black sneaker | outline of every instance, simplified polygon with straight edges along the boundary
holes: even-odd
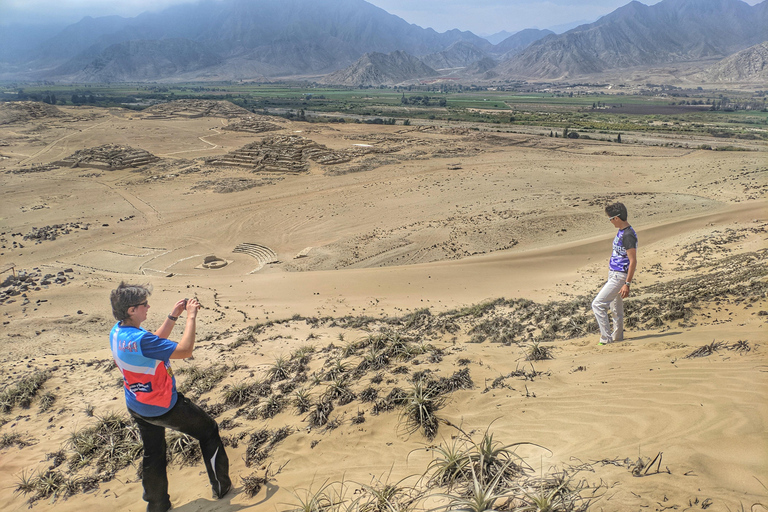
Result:
[[[228,483],[221,491],[221,492],[217,494],[216,491],[213,491],[213,497],[217,499],[221,499],[225,497],[229,492],[231,489],[231,483]]]
[[[170,501],[165,504],[157,505],[148,505],[146,510],[148,511],[146,512],[166,512],[172,508],[172,505]]]

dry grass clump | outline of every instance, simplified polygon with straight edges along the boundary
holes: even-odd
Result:
[[[727,348],[728,350],[732,350],[740,353],[744,353],[748,352],[752,349],[747,340],[739,340]]]
[[[181,466],[190,466],[194,465],[202,460],[202,454],[199,443],[196,439],[184,433],[176,431],[170,430],[166,436],[167,456],[170,461],[177,463]]]
[[[337,377],[329,384],[321,399],[327,401],[338,400],[339,405],[345,405],[353,401],[357,397],[355,393],[350,390],[350,385],[348,379],[344,377]]]
[[[535,341],[530,344],[526,352],[525,360],[530,361],[537,361],[551,359],[553,358],[552,352],[552,348],[550,347],[543,346],[541,342]]]
[[[582,492],[587,491],[587,484],[583,481],[575,482],[567,472],[563,471],[550,476],[527,480],[520,489],[523,495],[518,497],[518,506],[513,510],[523,512],[540,512],[544,511],[557,512],[572,512],[586,510],[590,503],[590,498],[582,496]]]
[[[435,381],[421,379],[413,384],[411,388],[406,391],[403,401],[403,408],[400,414],[401,424],[408,435],[421,430],[424,436],[430,440],[436,436],[438,429],[438,418],[435,413],[443,406],[446,400],[438,386],[435,385]]]
[[[282,356],[278,356],[273,364],[267,371],[267,381],[271,383],[278,382],[289,378],[291,373],[293,364],[289,358]]]
[[[507,346],[515,342],[516,338],[524,333],[524,327],[520,322],[512,320],[504,316],[496,316],[483,321],[471,328],[468,332],[472,336],[471,341],[474,343],[481,343],[489,339],[491,343],[500,343]]]
[[[695,350],[686,356],[686,358],[691,358],[706,357],[713,354],[717,351],[723,348],[726,348],[726,344],[723,342],[713,341],[713,342],[707,345],[705,345]]]
[[[286,426],[273,431],[262,429],[252,433],[249,439],[246,451],[245,462],[246,467],[250,467],[255,464],[258,465],[268,458],[273,449],[294,431],[291,427]]]
[[[474,441],[471,436],[454,426],[461,434],[449,443],[430,448],[436,456],[426,469],[425,476],[428,487],[461,488],[466,496],[475,483],[485,484],[495,482],[489,492],[495,491],[499,488],[512,486],[518,477],[527,476],[533,469],[513,450],[519,446],[526,445],[538,446],[526,442],[506,445],[494,440],[492,433],[487,428],[479,442]]]
[[[23,408],[28,408],[42,386],[50,376],[50,371],[36,371],[23,377],[14,385],[9,385],[0,392],[0,412],[6,413],[11,411],[14,407],[19,406]]]
[[[257,495],[260,491],[262,487],[268,483],[268,478],[265,476],[258,476],[255,472],[251,474],[246,476],[241,476],[241,482],[243,489],[244,494],[250,498],[252,498]]]
[[[330,414],[334,409],[332,402],[328,400],[321,400],[313,406],[307,419],[307,420],[311,426],[316,427],[324,426],[328,423]]]
[[[17,486],[14,492],[25,495],[32,494],[28,501],[31,504],[38,500],[48,498],[55,500],[60,497],[67,497],[93,489],[97,484],[93,478],[89,478],[67,477],[59,471],[49,469],[41,472],[23,473],[18,477]]]
[[[260,417],[265,420],[272,418],[281,412],[284,408],[286,404],[286,400],[282,395],[271,394],[265,401],[260,404],[258,412]]]
[[[377,371],[386,368],[390,362],[386,351],[378,349],[372,345],[367,348],[362,360],[357,366],[356,373],[361,374],[370,370]]]
[[[661,465],[663,457],[663,452],[659,452],[653,459],[641,456],[633,463],[628,465],[633,476],[637,477],[641,477],[665,472],[671,474],[670,469],[666,466],[664,471],[661,470]]]
[[[361,391],[359,397],[362,402],[375,402],[378,397],[378,389],[370,386]]]
[[[658,452],[656,456],[652,459],[641,455],[635,460],[628,458],[603,459],[595,462],[604,466],[609,465],[626,468],[634,477],[643,477],[662,473],[671,474],[669,468],[665,466],[664,470],[661,469],[661,465],[663,456],[663,452]]]
[[[315,347],[312,345],[305,345],[295,350],[291,355],[290,359],[296,366],[296,371],[301,372],[305,371],[307,366],[311,360],[312,355],[315,351]]]
[[[2,449],[15,445],[19,447],[19,448],[23,448],[32,444],[32,441],[24,439],[20,433],[11,433],[13,434],[4,433],[0,438],[0,449]]]
[[[360,484],[360,497],[354,505],[354,510],[368,511],[373,512],[404,512],[415,510],[415,505],[424,498],[417,487],[405,483],[409,477],[396,482],[382,481],[378,479],[370,484]],[[348,506],[345,510],[351,510]]]
[[[220,364],[214,364],[207,367],[200,367],[196,365],[183,366],[176,370],[177,374],[186,376],[185,381],[178,386],[178,390],[183,393],[198,397],[203,394],[214,389],[217,384],[229,374],[229,369],[226,365]]]
[[[322,376],[322,379],[330,381],[340,378],[341,376],[349,371],[350,365],[341,359],[336,359],[327,363],[325,372]]]
[[[233,405],[242,405],[250,401],[255,394],[252,385],[245,382],[240,382],[226,387],[223,397],[226,404]]]
[[[375,477],[370,484],[343,481],[335,482],[326,482],[316,489],[309,488],[292,491],[295,498],[293,503],[282,504],[281,510],[288,512],[409,512],[417,510],[417,505],[424,497],[418,488],[405,483],[408,478],[395,482],[383,481]]]
[[[456,372],[450,377],[447,378],[443,377],[437,380],[436,387],[440,393],[450,393],[459,390],[473,389],[474,383],[470,375],[469,368],[464,368]]]
[[[325,482],[318,488],[299,489],[293,492],[295,499],[293,503],[284,504],[283,510],[295,512],[407,512],[424,510],[423,502],[432,503],[431,511],[446,510],[466,512],[546,512],[581,512],[587,509],[596,494],[584,481],[576,482],[573,475],[581,469],[571,469],[532,478],[533,471],[523,458],[514,453],[516,448],[523,445],[538,446],[528,443],[515,443],[507,445],[495,441],[488,428],[479,443],[458,427],[453,426],[461,433],[448,443],[428,448],[436,456],[422,475],[412,484],[407,483],[411,476],[395,482],[374,478],[371,483]]]
[[[458,510],[470,512],[502,511],[531,512],[573,512],[586,510],[591,498],[581,496],[587,487],[585,482],[575,483],[571,475],[564,471],[537,478],[530,477],[533,471],[523,458],[515,453],[516,448],[523,445],[540,446],[524,442],[505,445],[493,440],[493,434],[487,428],[479,442],[475,442],[467,433],[454,425],[461,434],[447,443],[431,448],[435,456],[422,477],[428,489],[444,489],[437,495],[447,502],[434,510]]]
[[[56,396],[51,392],[47,392],[41,395],[39,405],[41,413],[42,412],[48,411],[52,406],[56,399]]]
[[[294,391],[291,402],[294,407],[295,407],[298,414],[303,414],[310,410],[312,404],[310,391],[304,388],[299,389]]]
[[[69,447],[75,452],[69,459],[69,468],[74,471],[95,463],[97,473],[103,473],[101,478],[106,481],[112,478],[117,471],[126,467],[135,461],[139,456],[143,448],[137,426],[125,416],[113,413],[97,418],[96,424],[82,429],[73,433],[68,442]]]
[[[38,472],[23,473],[18,477],[16,491],[26,495],[31,493],[30,503],[39,499],[65,497],[97,488],[99,482],[111,480],[117,471],[126,467],[139,458],[143,449],[137,427],[126,417],[114,413],[98,418],[95,424],[72,433],[66,444],[74,453],[68,457],[69,475],[57,470],[67,459],[66,451],[62,450],[48,454],[45,460],[51,460],[52,464],[48,469]],[[78,475],[78,471],[95,464],[95,473],[86,476]]]

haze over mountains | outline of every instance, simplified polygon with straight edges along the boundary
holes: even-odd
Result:
[[[204,0],[130,18],[117,17],[86,18],[33,47],[28,36],[21,42],[23,32],[6,33],[0,40],[0,78],[18,80],[54,80],[79,82],[223,80],[299,76],[341,85],[382,85],[440,76],[483,81],[568,79],[620,69],[709,59],[709,65],[768,40],[768,0],[752,6],[740,0],[664,0],[650,7],[635,0],[593,23],[580,26],[562,34],[533,29],[523,30],[495,44],[470,32],[451,30],[443,33],[421,28],[362,0]],[[750,65],[759,67],[765,52],[750,53]],[[724,66],[718,77],[734,68]],[[756,75],[739,73],[743,80]]]

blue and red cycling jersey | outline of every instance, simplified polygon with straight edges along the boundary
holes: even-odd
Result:
[[[141,328],[123,326],[118,322],[113,328],[110,334],[110,344],[114,359],[123,376],[126,404],[129,409],[142,416],[153,417],[159,416],[167,412],[175,405],[177,398],[176,384],[170,364],[170,356],[175,350],[178,343],[157,336]]]

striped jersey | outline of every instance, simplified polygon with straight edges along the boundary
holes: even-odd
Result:
[[[156,417],[168,412],[176,403],[177,395],[175,381],[170,364],[170,357],[177,347],[177,343],[157,336],[141,328],[121,325],[119,321],[110,332],[110,344],[114,359],[123,376],[125,397],[127,407],[141,416]]]

